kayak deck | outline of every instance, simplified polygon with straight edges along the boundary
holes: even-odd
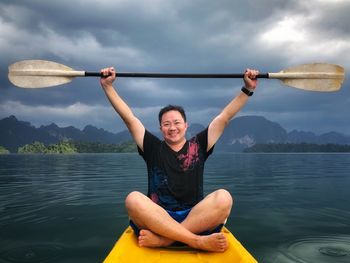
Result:
[[[207,252],[193,249],[187,246],[179,247],[153,248],[149,248],[139,247],[137,243],[137,238],[130,226],[129,226],[116,243],[109,254],[104,261],[104,263],[125,262],[141,263],[156,262],[178,263],[197,262],[224,262],[247,263],[258,263],[253,257],[230,232],[225,226],[222,231],[228,240],[229,248],[223,253]]]

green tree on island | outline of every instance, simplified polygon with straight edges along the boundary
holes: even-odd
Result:
[[[37,141],[32,144],[27,144],[22,147],[18,147],[18,153],[23,154],[31,153],[44,154],[62,154],[77,153],[77,150],[74,145],[73,145],[68,142],[64,141],[60,142],[57,144],[53,144],[47,146],[47,147],[42,143]]]
[[[9,154],[10,153],[5,147],[1,146],[0,147],[0,154]]]
[[[47,146],[40,142],[37,141],[31,144],[27,144],[22,147],[18,147],[18,154],[33,154],[31,153],[39,154],[60,154],[83,153],[121,153],[136,152],[137,150],[135,143],[131,141],[130,142],[126,142],[119,144],[106,144],[95,142],[80,142],[62,141],[56,144],[51,144]]]

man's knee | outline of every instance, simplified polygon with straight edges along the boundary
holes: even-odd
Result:
[[[227,190],[223,189],[218,189],[220,190],[215,191],[215,200],[217,208],[218,208],[224,211],[228,211],[226,212],[229,213],[232,207],[233,203],[233,199],[231,195]]]
[[[134,192],[129,193],[126,198],[125,201],[125,205],[127,209],[129,212],[137,210],[140,210],[143,203],[144,197],[145,196],[141,193],[137,191],[132,191]]]

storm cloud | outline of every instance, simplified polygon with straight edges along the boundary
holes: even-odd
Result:
[[[89,123],[111,131],[121,131],[124,126],[107,101],[100,87],[98,78],[74,79],[71,83],[52,88],[31,90],[15,88],[7,79],[7,66],[17,61],[27,59],[44,59],[64,64],[78,70],[98,71],[105,66],[114,66],[118,71],[145,72],[175,72],[220,73],[243,72],[247,67],[256,68],[263,72],[276,72],[294,65],[316,62],[324,62],[342,65],[347,70],[350,65],[350,15],[350,1],[331,0],[289,1],[268,0],[260,1],[228,1],[186,0],[163,1],[159,0],[49,1],[2,0],[0,4],[0,118],[12,115],[37,125],[55,123],[62,126],[72,125],[82,128]],[[260,80],[258,89],[240,115],[260,115],[279,123],[288,130],[296,129],[320,133],[332,130],[350,134],[348,110],[350,103],[349,79],[346,79],[341,90],[335,93],[320,93],[303,91],[285,86],[277,80]],[[157,112],[163,105],[171,103],[183,105],[188,113],[190,123],[196,122],[205,125],[238,93],[242,84],[242,80],[136,79],[120,79],[114,84],[119,92],[149,129],[157,130]]]

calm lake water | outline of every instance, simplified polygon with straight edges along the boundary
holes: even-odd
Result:
[[[0,262],[17,262],[21,263],[42,262],[102,262],[128,223],[123,203],[125,196],[132,190],[146,191],[147,184],[144,161],[136,154],[81,154],[77,155],[0,155]],[[248,250],[261,262],[274,263],[295,262],[299,263],[350,262],[350,154],[248,154],[216,153],[207,161],[205,177],[205,193],[210,192],[218,188],[224,188],[230,191],[235,200],[234,208],[226,225]]]

